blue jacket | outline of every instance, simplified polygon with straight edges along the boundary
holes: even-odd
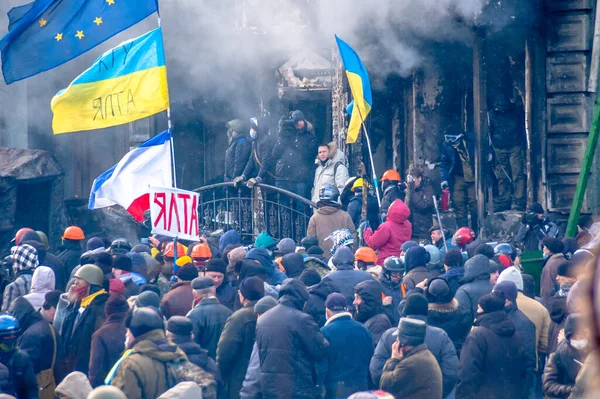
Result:
[[[452,178],[455,166],[456,155],[456,151],[450,142],[444,141],[441,154],[440,165],[441,181],[447,181],[451,186],[453,181]],[[466,142],[470,160],[474,172],[475,168],[474,158],[475,152],[474,148],[475,144],[475,139],[473,133],[467,132],[465,135]]]
[[[452,291],[453,295],[455,295],[458,289],[461,285],[460,281],[464,276],[465,271],[463,267],[454,267],[449,270],[445,273],[440,276],[442,278],[447,282],[450,287]]]
[[[338,265],[338,270],[330,273],[323,277],[322,281],[328,281],[332,282],[339,292],[345,296],[349,304],[351,309],[353,309],[352,303],[354,300],[354,287],[361,282],[368,280],[374,280],[370,273],[362,270],[355,270],[350,267],[349,269],[342,269],[339,267],[346,267],[346,265]]]
[[[318,364],[318,381],[324,384],[326,391],[325,399],[346,398],[355,392],[366,391],[368,387],[369,363],[374,351],[371,334],[367,328],[360,323],[352,319],[350,313],[344,312],[331,317],[321,331],[330,344],[328,358]]]
[[[260,365],[260,361],[258,353],[258,347],[255,341],[251,355],[250,360],[240,394],[240,399],[253,399],[261,397],[260,372],[261,372]]]
[[[247,259],[255,260],[261,263],[261,265],[265,268],[267,276],[267,282],[271,285],[276,286],[282,284],[287,277],[284,273],[280,271],[278,267],[275,263],[267,250],[263,248],[253,248],[247,253],[246,258]]]

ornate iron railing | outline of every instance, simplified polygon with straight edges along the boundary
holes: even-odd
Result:
[[[210,232],[221,229],[225,231],[233,229],[238,231],[244,243],[251,243],[260,232],[266,231],[277,239],[288,237],[298,242],[305,236],[309,220],[313,213],[316,204],[296,194],[270,185],[258,184],[251,190],[245,187],[236,187],[231,183],[221,183],[198,188],[192,191],[200,193],[200,202],[198,208],[199,223],[201,231]]]

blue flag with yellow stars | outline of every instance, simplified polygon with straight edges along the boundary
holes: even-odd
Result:
[[[11,9],[8,14],[9,20],[9,31],[0,41],[0,47],[2,59],[2,70],[6,84],[24,79],[56,67],[75,58],[154,13],[158,10],[157,0],[37,0],[32,3]]]

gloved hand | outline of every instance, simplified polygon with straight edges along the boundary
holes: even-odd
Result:
[[[234,187],[241,183],[246,179],[244,175],[240,175],[242,176],[235,177],[233,180]]]
[[[447,181],[443,181],[442,183],[441,181],[441,188],[442,190],[449,189],[449,185]]]
[[[255,177],[257,178],[253,178],[249,179],[247,183],[246,184],[247,187],[251,189],[252,187],[253,189],[254,185],[258,183],[258,184],[262,183],[262,179],[259,177]]]
[[[368,220],[361,222],[358,229],[362,231],[366,230],[365,229],[370,227],[370,224]]]

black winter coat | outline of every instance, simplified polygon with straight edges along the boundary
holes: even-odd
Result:
[[[568,311],[566,301],[566,297],[555,296],[548,299],[548,308],[550,315],[551,321],[548,334],[548,353],[552,353],[558,348],[558,336],[560,332],[564,327],[565,322],[568,315]]]
[[[410,198],[409,202],[410,214],[409,220],[412,225],[412,238],[416,240],[426,239],[430,239],[430,235],[429,231],[433,224],[433,214],[435,211],[433,200],[434,191],[432,185],[427,177],[423,177],[420,185],[412,190],[410,192]]]
[[[361,222],[361,218],[363,199],[362,195],[363,194],[359,193],[354,195],[350,200],[348,204],[347,211],[355,225],[355,228],[359,229],[358,228]],[[367,219],[373,231],[377,230],[379,226],[380,222],[379,215],[379,206],[377,200],[375,196],[369,193],[367,200]]]
[[[79,265],[82,253],[81,243],[78,241],[73,241],[65,240],[64,244],[61,248],[61,252],[57,255],[58,259],[62,262],[65,268],[66,276],[70,277],[72,272],[75,267]]]
[[[19,349],[26,352],[29,358],[32,363],[35,375],[52,367],[52,360],[55,349],[55,341],[53,337],[50,324],[36,311],[26,298],[20,297],[14,301],[12,313],[19,323],[20,328],[22,332],[18,342]],[[56,339],[58,343],[58,337]]]
[[[294,128],[280,128],[277,141],[272,150],[272,162],[275,162],[275,170],[276,180],[311,183],[314,175],[314,160],[318,146],[316,137],[312,128],[306,121],[305,128],[299,131]]]
[[[315,372],[316,362],[327,358],[329,345],[311,316],[301,311],[308,298],[308,292],[300,281],[293,279],[287,279],[281,287],[279,305],[263,314],[257,323],[256,339],[259,355],[261,374],[261,391],[264,399],[279,398],[293,399],[298,398],[315,398],[317,394],[316,389],[316,377]]]
[[[545,367],[542,379],[542,390],[546,398],[568,398],[575,384],[576,378],[586,358],[586,352],[578,350],[571,346],[567,340],[560,343],[556,351],[550,355]]]
[[[274,175],[273,164],[271,156],[274,145],[273,137],[266,134],[259,133],[257,138],[252,143],[252,149],[250,157],[244,169],[243,174],[247,179],[259,177],[263,180],[263,183],[273,185],[274,181]]]
[[[105,320],[105,304],[109,296],[106,292],[95,297],[89,305],[80,313],[80,300],[75,304],[70,304],[67,309],[68,314],[63,321],[61,333],[61,354],[57,368],[57,380],[61,380],[68,374],[74,371],[79,371],[88,375],[92,338],[93,334],[102,326]]]
[[[340,292],[331,279],[323,279],[320,283],[309,288],[308,287],[309,297],[304,308],[304,312],[310,314],[320,328],[324,326],[326,322],[325,309],[325,302],[329,294],[336,292]]]
[[[250,157],[252,148],[252,144],[249,138],[244,135],[239,135],[232,140],[227,149],[225,155],[225,169],[224,182],[231,182],[236,176],[241,176]]]
[[[537,357],[536,353],[537,351],[537,346],[536,327],[534,323],[526,317],[523,312],[519,310],[516,303],[513,303],[505,308],[509,318],[513,323],[520,337],[523,346],[527,370],[533,371],[536,367]]]
[[[426,328],[425,343],[428,349],[436,359],[442,373],[444,397],[454,388],[458,377],[458,360],[455,348],[446,333],[442,330],[428,325]],[[389,329],[385,332],[376,348],[370,363],[370,371],[371,377],[375,385],[379,386],[380,380],[386,361],[391,358],[392,351],[392,347],[397,337],[393,334],[397,332],[397,327]],[[411,318],[416,318],[424,321],[423,317],[418,317],[411,316]]]
[[[455,267],[450,269],[439,277],[443,278],[448,284],[454,296],[462,284],[461,281],[464,276],[465,271],[464,267]],[[442,246],[443,248],[443,243]]]
[[[474,321],[479,300],[483,295],[488,294],[492,291],[493,287],[489,282],[489,272],[487,277],[483,276],[481,278],[465,284],[460,287],[455,294],[455,298],[458,301],[459,305],[470,311],[470,316]]]
[[[505,311],[502,310],[478,315],[474,328],[466,339],[461,352],[460,361],[459,381],[456,390],[456,399],[474,398],[522,399],[528,397],[528,389],[523,389],[526,385],[526,361],[520,337]]]
[[[10,352],[0,352],[0,363],[8,368],[10,376],[10,381],[0,381],[0,386],[8,389],[12,388],[13,392],[1,392],[14,395],[18,399],[38,399],[38,386],[35,374],[29,357],[25,351],[18,349]]]
[[[518,110],[515,105],[511,103],[510,107],[506,111],[502,112],[491,109],[489,113],[489,131],[490,137],[495,148],[502,149],[508,149],[521,145],[524,140],[525,134],[525,123],[523,113]]]
[[[369,280],[357,286],[355,290],[362,300],[362,304],[357,306],[355,320],[364,324],[371,334],[373,341],[373,347],[375,348],[379,342],[383,333],[392,327],[392,322],[385,312],[382,303],[382,296],[383,288],[379,282],[375,280]]]
[[[236,301],[237,291],[232,285],[232,284],[226,274],[221,285],[217,288],[216,293],[217,298],[219,302],[228,308],[232,310]]]
[[[427,319],[428,325],[440,328],[446,332],[456,348],[457,355],[459,355],[463,344],[473,325],[473,320],[470,315],[470,309],[459,306],[457,299],[453,299],[450,303],[445,304],[437,303],[430,303]]]
[[[255,339],[257,316],[253,309],[256,301],[252,301],[243,306],[241,309],[235,312],[228,318],[221,335],[217,349],[217,364],[226,387],[229,398],[238,398],[246,373],[250,359]]]
[[[336,287],[338,292],[342,293],[346,298],[349,305],[353,304],[354,298],[354,287],[363,281],[374,280],[370,273],[362,270],[354,270],[352,264],[347,265],[337,265],[338,270],[323,277],[322,282],[329,281]],[[353,306],[348,306],[352,309],[353,309]]]
[[[207,350],[210,357],[216,359],[217,346],[223,329],[227,320],[232,313],[230,309],[219,303],[216,297],[204,298],[194,309],[189,312],[187,316],[192,322],[194,326],[193,332],[195,342],[199,344],[202,348]]]
[[[125,348],[126,328],[124,322],[127,313],[116,313],[108,316],[102,326],[93,334],[91,347],[89,367],[89,378],[93,388],[104,385],[104,381],[113,366],[120,358]]]
[[[207,351],[202,348],[189,337],[186,337],[178,335],[171,336],[171,341],[179,347],[186,355],[189,361],[200,367],[213,375],[219,384],[222,380],[218,368],[214,359],[210,358]]]
[[[50,267],[53,271],[55,275],[55,289],[58,290],[65,291],[65,289],[68,279],[67,271],[65,266],[61,260],[58,257],[51,253],[46,253],[43,265]]]
[[[386,277],[385,273],[380,273],[379,277],[379,281],[382,285],[385,296],[389,296],[392,297],[392,304],[388,306],[384,306],[384,310],[391,320],[392,324],[396,325],[399,321],[400,317],[400,313],[398,309],[403,296],[401,289],[401,283],[395,283]]]
[[[404,201],[405,197],[405,192],[401,190],[398,185],[391,185],[385,189],[383,193],[383,197],[381,199],[381,213],[386,214],[389,208],[393,202],[397,199]]]

